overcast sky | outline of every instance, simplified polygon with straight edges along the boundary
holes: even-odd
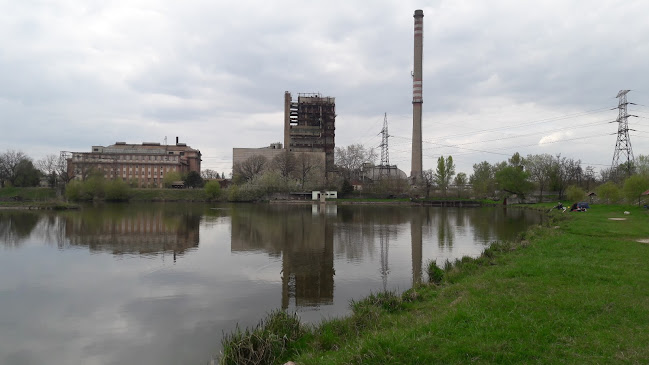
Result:
[[[377,148],[385,112],[390,132],[390,161],[409,173],[412,124],[413,10],[424,10],[423,124],[424,169],[433,168],[439,155],[453,156],[459,172],[471,173],[473,163],[503,161],[517,151],[523,155],[547,153],[578,159],[599,169],[611,163],[616,142],[617,92],[629,88],[629,114],[639,115],[629,120],[634,155],[649,154],[649,2],[645,1],[412,1],[188,1],[154,0],[95,1],[87,0],[25,1],[0,0],[0,153],[8,149],[21,150],[35,159],[62,151],[89,151],[92,145],[108,145],[118,141],[175,143],[175,137],[204,153],[202,167],[230,173],[233,147],[260,147],[283,140],[283,93],[317,92],[336,98],[336,146],[358,143]]]

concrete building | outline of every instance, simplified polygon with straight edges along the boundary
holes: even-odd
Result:
[[[265,171],[273,166],[272,163],[273,159],[286,152],[281,143],[271,143],[268,147],[256,148],[233,148],[233,173],[236,174],[237,166],[246,162],[245,161],[254,156],[262,156],[266,160],[262,171]],[[324,151],[299,151],[292,153],[295,158],[295,174],[299,175],[307,169],[315,176],[321,180],[325,177],[324,170],[326,155]]]
[[[128,144],[124,142],[117,142],[113,145],[107,146],[92,146],[91,152],[72,152],[67,161],[68,174],[78,180],[85,180],[93,170],[103,172],[104,177],[111,180],[120,178],[126,182],[136,182],[139,187],[162,187],[164,176],[170,172],[177,172],[183,174],[193,171],[200,173],[201,163],[201,152],[188,146],[184,143],[179,143],[177,138],[175,145],[163,145],[159,143],[145,142],[141,144]]]
[[[256,156],[263,156],[267,161],[271,161],[277,156],[284,152],[285,152],[281,143],[273,143],[266,147],[254,148],[233,148],[233,166],[242,163],[251,157]]]
[[[398,169],[396,165],[381,166],[377,166],[370,163],[364,163],[362,167],[361,176],[362,181],[369,181],[373,182],[378,181],[384,179],[407,179],[407,176],[405,172],[399,169]]]
[[[287,91],[285,95],[284,134],[284,147],[292,152],[325,152],[325,172],[334,172],[335,126],[335,97],[324,97],[318,93],[300,93],[296,102],[292,98],[291,93]]]

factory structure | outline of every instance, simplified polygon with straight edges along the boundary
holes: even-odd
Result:
[[[171,171],[183,174],[193,171],[201,173],[201,152],[182,143],[176,137],[176,144],[171,145],[156,143],[128,144],[124,142],[118,142],[109,146],[92,146],[91,152],[64,152],[68,163],[68,175],[78,180],[84,180],[91,171],[101,171],[106,178],[114,179],[120,178],[128,182],[134,182],[141,187],[162,187],[164,176]],[[269,161],[286,152],[315,161],[321,167],[324,180],[335,173],[335,129],[336,111],[335,98],[317,93],[298,93],[296,100],[287,90],[284,95],[284,136],[283,143],[277,142],[261,148],[233,148],[233,167],[244,162],[253,156],[262,156]],[[414,68],[412,73],[413,89],[412,103],[413,107],[412,152],[410,177],[411,183],[416,185],[422,181],[422,115],[423,93],[422,70],[423,40],[423,10],[414,10]],[[387,157],[387,125],[382,146],[386,150],[380,166],[364,166],[363,178],[372,181],[384,178],[403,178],[403,173],[395,166],[389,165]]]
[[[325,172],[334,172],[335,126],[335,97],[323,97],[320,93],[299,94],[296,102],[288,90],[285,94],[284,107],[284,147],[292,152],[325,152]]]
[[[135,182],[138,187],[162,187],[164,176],[172,171],[184,174],[194,171],[200,174],[201,168],[201,151],[188,146],[184,143],[180,143],[176,136],[176,145],[161,144],[156,142],[144,142],[140,144],[128,144],[124,142],[118,142],[109,146],[92,146],[91,152],[71,152],[65,153],[67,160],[67,174],[77,180],[85,180],[93,172],[99,171],[106,178],[111,180],[120,178],[126,182]]]
[[[309,156],[313,161],[317,161],[327,175],[335,171],[334,157],[335,143],[335,97],[325,97],[318,93],[298,93],[297,101],[293,99],[291,93],[287,91],[284,96],[284,143],[277,142],[261,148],[233,148],[233,165],[241,163],[254,156],[262,156],[270,161],[279,155],[288,151],[297,156],[302,155]]]

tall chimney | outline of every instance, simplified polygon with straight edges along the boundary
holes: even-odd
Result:
[[[180,137],[176,136],[176,146],[179,142],[179,138]]]
[[[422,175],[422,105],[423,101],[422,94],[422,68],[423,34],[423,10],[415,10],[414,15],[414,70],[412,75],[413,79],[413,125],[412,148],[411,171],[411,179],[415,184],[421,181]]]

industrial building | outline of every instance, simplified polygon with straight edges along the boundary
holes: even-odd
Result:
[[[335,97],[324,97],[318,93],[299,93],[296,101],[292,99],[291,93],[287,91],[285,95],[284,132],[284,147],[292,152],[325,152],[325,172],[334,172],[335,126]]]
[[[124,142],[117,142],[113,145],[107,146],[92,146],[91,152],[72,152],[68,154],[67,163],[68,175],[77,180],[85,180],[91,172],[96,171],[103,172],[104,177],[111,180],[120,178],[126,182],[134,182],[140,187],[162,187],[164,176],[170,172],[176,172],[184,174],[194,171],[200,174],[201,162],[201,152],[188,146],[184,143],[179,143],[176,137],[176,145],[170,145],[151,142],[145,142],[141,144],[128,144]]]

